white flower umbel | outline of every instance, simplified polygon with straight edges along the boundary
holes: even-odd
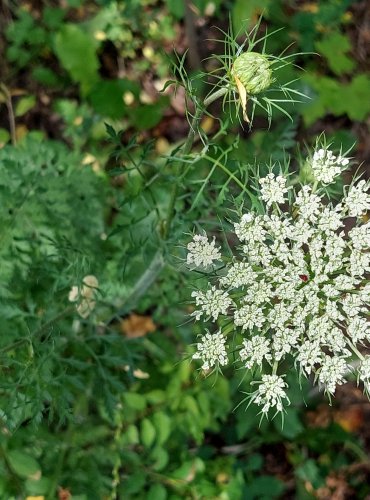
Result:
[[[285,195],[288,190],[286,187],[286,178],[282,176],[275,176],[272,172],[264,178],[260,179],[261,191],[261,197],[266,203],[268,207],[275,203],[280,204],[285,202]]]
[[[204,293],[199,291],[192,292],[192,297],[195,298],[195,302],[197,306],[200,306],[200,309],[191,314],[195,315],[196,321],[200,319],[202,315],[205,315],[207,318],[212,317],[213,320],[217,320],[218,316],[222,314],[226,315],[230,306],[234,303],[227,293],[217,289],[214,285]]]
[[[197,343],[197,352],[193,355],[193,359],[199,359],[203,361],[202,370],[208,370],[213,367],[219,365],[223,366],[227,364],[228,360],[225,345],[226,339],[220,331],[214,334],[207,333],[202,337],[201,342]]]
[[[319,371],[319,382],[325,386],[325,389],[328,394],[334,394],[337,385],[343,384],[344,380],[344,376],[348,370],[348,366],[345,360],[342,358],[334,356],[329,356],[325,355],[322,365]]]
[[[240,358],[243,362],[246,368],[250,369],[256,364],[261,366],[263,359],[270,361],[272,358],[270,351],[269,340],[264,337],[257,335],[250,340],[243,340],[243,347],[239,353]]]
[[[257,276],[257,273],[253,271],[253,269],[251,265],[245,262],[236,262],[229,267],[226,277],[220,278],[220,285],[231,288],[236,288],[243,287],[250,284],[254,282]]]
[[[364,391],[368,396],[369,398],[370,388],[370,355],[367,355],[362,361],[358,370],[358,381],[362,382],[364,386]]]
[[[351,217],[359,217],[365,213],[366,211],[370,209],[370,196],[367,192],[369,188],[369,184],[365,180],[361,180],[357,185],[352,185],[349,190],[345,203],[345,205],[348,210],[348,212]]]
[[[282,412],[284,404],[283,400],[287,400],[284,402],[289,405],[290,401],[286,393],[287,384],[284,382],[283,378],[275,374],[271,375],[263,375],[262,380],[259,384],[258,388],[255,392],[251,394],[251,401],[260,406],[262,406],[262,413],[266,415],[271,408],[275,408],[277,412]]]
[[[266,376],[251,400],[263,406],[263,415],[272,407],[279,409],[285,397],[281,396],[279,402],[263,396],[273,382],[285,393],[286,383],[282,377],[288,366],[295,366],[299,376],[310,377],[323,388],[329,396],[334,395],[336,386],[344,383],[352,358],[362,359],[361,350],[365,350],[370,341],[369,314],[370,286],[369,280],[370,264],[370,224],[361,216],[366,209],[365,186],[363,182],[344,189],[342,201],[336,205],[331,202],[323,185],[316,193],[312,186],[288,186],[286,178],[270,174],[261,181],[261,198],[266,202],[260,213],[249,211],[234,223],[235,234],[241,244],[232,248],[234,257],[221,258],[224,264],[213,270],[208,289],[192,292],[198,308],[193,314],[196,318],[216,322],[223,332],[231,352],[237,353],[235,363],[243,369],[251,371],[250,378]],[[347,160],[325,149],[314,154],[315,186],[330,183],[348,164]],[[276,206],[284,202],[287,208]],[[290,197],[284,197],[289,189]]]
[[[324,184],[328,184],[332,183],[335,178],[341,173],[344,168],[348,166],[349,160],[341,156],[335,156],[331,150],[324,148],[322,148],[314,152],[312,159],[312,168],[313,174],[316,180]]]
[[[215,244],[215,238],[209,242],[207,236],[197,234],[193,236],[193,241],[188,244],[187,247],[188,252],[187,257],[187,263],[189,266],[193,265],[196,267],[202,267],[206,268],[214,263],[213,262],[221,259],[221,255],[219,249]]]

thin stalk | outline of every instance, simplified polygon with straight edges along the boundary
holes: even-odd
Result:
[[[229,89],[226,87],[222,87],[207,97],[203,103],[203,107],[198,106],[192,120],[187,138],[182,148],[181,153],[184,157],[189,154],[193,146],[198,126],[205,109],[213,102],[227,93]],[[184,162],[180,160],[175,166],[174,172],[175,182],[174,182],[167,211],[167,216],[163,233],[163,239],[167,239],[169,235],[175,211],[175,204],[178,196],[179,188],[179,184],[177,180],[181,173],[181,169]]]
[[[12,102],[11,95],[8,89],[5,84],[1,83],[0,84],[0,89],[4,95],[6,100],[6,104],[8,112],[11,137],[12,144],[15,146],[17,144],[16,131],[15,117]]]

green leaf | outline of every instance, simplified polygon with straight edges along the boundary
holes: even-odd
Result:
[[[168,104],[168,97],[161,97],[156,103],[152,104],[145,105],[141,105],[135,108],[129,108],[129,115],[133,125],[139,130],[146,130],[152,128],[160,122],[163,116],[163,113],[166,108]]]
[[[315,489],[323,485],[324,481],[320,474],[320,470],[314,460],[308,459],[305,463],[296,469],[296,475],[305,482],[307,481],[312,484]]]
[[[250,455],[244,467],[244,470],[249,472],[256,471],[260,471],[263,465],[263,457],[262,455],[258,453],[253,453],[255,454]]]
[[[25,115],[28,111],[34,107],[36,103],[36,97],[32,95],[28,96],[25,96],[19,99],[19,100],[16,105],[15,110],[15,116],[18,117]]]
[[[0,128],[0,148],[4,146],[10,139],[10,133],[5,129],[4,128]]]
[[[148,500],[165,500],[167,497],[167,492],[164,486],[158,483],[159,484],[152,485],[145,497]]]
[[[275,477],[271,476],[263,475],[253,480],[246,488],[247,496],[246,498],[255,498],[261,500],[266,500],[278,497],[282,494],[285,488],[284,483],[280,480]]]
[[[271,0],[251,0],[247,1],[243,0],[236,0],[233,7],[232,12],[232,20],[234,32],[239,35],[244,32],[253,21],[256,14],[259,15],[269,6]]]
[[[184,17],[185,11],[185,5],[183,1],[175,0],[166,0],[168,11],[177,19],[181,19]]]
[[[370,114],[370,101],[369,97],[370,81],[370,76],[366,74],[361,74],[355,76],[348,88],[348,92],[345,97],[347,112],[348,116],[353,120],[362,121]]]
[[[49,68],[41,66],[38,66],[32,69],[32,77],[37,81],[45,85],[52,87],[56,86],[58,83],[58,78],[56,74]]]
[[[96,111],[103,116],[115,119],[121,119],[127,112],[127,107],[124,101],[124,94],[129,91],[138,97],[139,92],[139,88],[137,84],[128,80],[120,79],[122,80],[117,80],[101,81],[96,84],[89,95],[90,102]]]
[[[136,426],[131,424],[127,428],[125,435],[129,444],[138,444],[139,442],[139,435],[138,430]]]
[[[316,42],[315,46],[319,53],[323,55],[327,59],[329,67],[335,74],[339,75],[351,72],[355,66],[355,61],[346,55],[352,48],[350,41],[347,35],[336,32],[327,34],[321,41]]]
[[[166,414],[162,412],[158,412],[153,415],[153,423],[156,429],[157,433],[157,443],[161,445],[167,440],[171,432],[171,421],[170,417]]]
[[[284,416],[283,426],[282,427],[280,419],[274,419],[274,425],[277,431],[281,433],[281,435],[289,439],[293,439],[299,435],[303,430],[304,428],[298,416],[298,411],[294,408],[288,408],[286,413]]]
[[[142,422],[141,425],[141,440],[143,444],[145,447],[150,448],[154,441],[156,436],[156,432],[155,428],[152,423],[149,419],[145,418]]]
[[[146,401],[144,396],[139,394],[131,393],[128,393],[124,394],[124,400],[129,407],[133,409],[141,411],[142,410],[146,407]]]
[[[163,403],[166,399],[166,394],[163,390],[159,389],[155,389],[145,394],[145,396],[147,400],[150,404],[156,404]]]
[[[39,479],[27,479],[25,483],[25,488],[27,492],[28,493],[32,495],[42,495],[47,494],[50,488],[51,482],[50,478],[43,477]]]
[[[169,458],[168,452],[163,448],[159,447],[155,447],[150,454],[150,458],[154,461],[152,468],[157,471],[163,470],[166,465],[168,464]]]
[[[12,450],[7,453],[7,458],[9,465],[14,472],[19,476],[23,478],[35,478],[41,474],[41,468],[37,461],[31,456],[19,450]]]
[[[66,10],[58,7],[45,7],[43,10],[43,21],[46,26],[52,30],[55,30],[59,28],[67,12]]]
[[[62,65],[70,75],[73,81],[80,84],[82,91],[85,95],[88,91],[99,78],[98,73],[99,62],[96,53],[96,43],[93,37],[89,35],[75,24],[66,24],[56,35],[54,41],[54,46],[55,52]]]

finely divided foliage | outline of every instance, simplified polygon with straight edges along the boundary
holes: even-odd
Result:
[[[202,360],[204,370],[224,366],[227,361],[226,348],[230,364],[232,358],[237,366],[251,371],[257,389],[249,395],[251,401],[262,407],[261,414],[267,416],[270,409],[280,412],[289,401],[284,373],[289,365],[296,367],[299,377],[313,375],[313,379],[329,396],[334,395],[337,385],[344,384],[346,375],[354,370],[351,361],[357,357],[357,380],[362,382],[366,393],[370,390],[370,356],[362,353],[370,338],[370,325],[368,321],[370,289],[368,274],[370,270],[370,223],[365,221],[365,213],[370,207],[369,184],[363,180],[345,189],[343,200],[335,205],[326,196],[326,187],[349,165],[349,160],[325,148],[316,150],[309,160],[315,181],[313,185],[291,186],[284,175],[271,173],[259,180],[261,197],[265,208],[264,213],[246,212],[234,225],[234,231],[240,243],[235,249],[233,257],[222,257],[214,239],[209,242],[204,235],[195,235],[189,246],[188,263],[206,272],[213,271],[207,289],[192,292],[196,307],[193,313],[195,320],[212,321],[218,324],[219,331],[213,335],[208,333],[200,340],[193,358]]]

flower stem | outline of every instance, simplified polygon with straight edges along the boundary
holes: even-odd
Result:
[[[222,87],[207,97],[204,101],[202,106],[197,106],[192,120],[187,138],[181,150],[181,155],[184,157],[189,154],[193,146],[199,123],[205,109],[216,100],[224,95],[229,91],[228,87]],[[179,190],[179,184],[178,179],[181,173],[181,168],[184,162],[180,160],[174,167],[174,176],[175,178],[167,211],[167,215],[163,232],[163,239],[167,239],[170,233],[172,222],[175,212],[175,205]]]

